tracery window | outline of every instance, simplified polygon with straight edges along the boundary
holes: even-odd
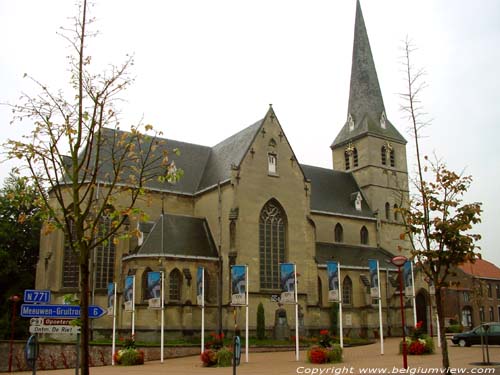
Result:
[[[367,228],[364,226],[363,226],[360,231],[360,243],[364,245],[367,245],[369,241],[369,234]]]
[[[94,249],[95,253],[95,271],[94,269],[95,285],[96,288],[107,288],[108,284],[114,280],[114,270],[116,249],[113,237],[111,237],[100,244]],[[98,234],[96,240],[100,240],[104,236],[111,230],[112,222],[111,218],[108,216],[103,216],[100,220]]]
[[[385,208],[385,212],[386,220],[390,220],[390,204],[387,202],[386,201]]]
[[[387,150],[385,144],[381,149],[381,161],[382,165],[386,165],[387,163]]]
[[[176,268],[170,272],[169,277],[169,300],[172,301],[180,301],[181,299],[182,276],[181,272]]]
[[[335,227],[334,234],[335,242],[342,243],[343,241],[343,228],[341,224],[339,223],[337,223]]]
[[[79,276],[78,256],[71,247],[70,242],[74,240],[76,236],[74,225],[74,223],[71,219],[69,227],[69,235],[66,235],[64,247],[63,260],[62,285],[63,287],[72,288],[78,288]]]
[[[394,149],[391,149],[390,152],[390,165],[391,167],[395,167],[395,153]]]
[[[348,152],[346,151],[344,152],[345,162],[345,169],[348,170],[350,169],[350,156]]]
[[[350,277],[346,276],[343,281],[342,286],[342,302],[345,304],[352,304],[352,281]]]
[[[270,200],[261,210],[259,222],[259,249],[260,271],[260,285],[261,289],[280,289],[279,264],[285,262],[286,240],[286,219],[284,211],[276,201]]]
[[[352,152],[353,158],[353,167],[358,167],[358,153],[357,148],[354,148]]]

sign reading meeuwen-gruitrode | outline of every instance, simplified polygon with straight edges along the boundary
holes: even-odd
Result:
[[[42,305],[22,304],[21,307],[21,311],[20,315],[23,317],[37,317],[60,318],[76,318],[80,317],[80,306],[76,305]],[[93,305],[88,307],[89,318],[98,318],[103,316],[106,312],[106,310],[99,306]]]

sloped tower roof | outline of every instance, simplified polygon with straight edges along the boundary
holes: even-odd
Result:
[[[339,146],[355,138],[369,134],[381,136],[388,139],[406,144],[406,140],[390,122],[389,120],[385,119],[385,129],[381,124],[381,118],[386,116],[384,104],[373,57],[364,20],[359,0],[358,0],[356,12],[353,47],[350,87],[350,93],[348,106],[347,121],[334,141],[331,147]]]

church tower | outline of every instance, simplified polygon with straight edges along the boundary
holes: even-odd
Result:
[[[406,140],[398,131],[389,120],[386,114],[382,95],[359,0],[357,0],[350,86],[350,92],[346,122],[331,146],[333,157],[333,169],[352,173],[363,193],[364,197],[371,208],[377,215],[379,222],[379,245],[393,251],[394,243],[389,244],[401,234],[401,216],[394,209],[402,204],[406,204],[408,200],[408,172],[406,154]]]

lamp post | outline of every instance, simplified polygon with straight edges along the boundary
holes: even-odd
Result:
[[[404,370],[408,368],[407,361],[407,346],[405,334],[405,316],[403,300],[403,284],[401,268],[405,263],[408,259],[404,256],[396,256],[391,259],[391,263],[397,267],[398,269],[400,299],[401,318],[402,324],[402,340],[403,340],[402,344],[403,366]]]
[[[12,370],[12,355],[13,349],[14,331],[15,327],[16,311],[17,302],[22,298],[18,295],[14,295],[8,298],[13,304],[12,312],[11,327],[11,333],[9,347],[9,353],[8,368],[9,374]]]

